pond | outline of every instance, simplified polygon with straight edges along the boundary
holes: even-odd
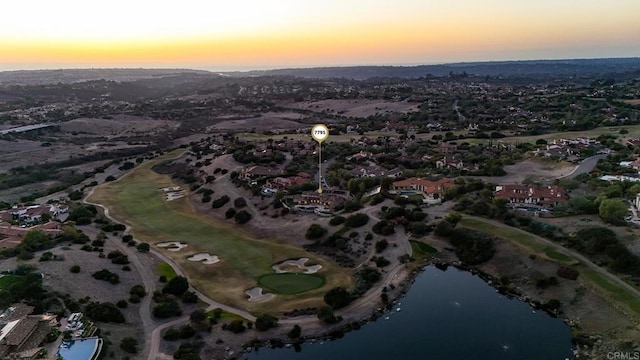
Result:
[[[389,313],[338,340],[302,344],[301,352],[297,352],[292,348],[271,349],[263,348],[247,355],[250,360],[277,360],[297,359],[314,360],[339,358],[376,360],[401,359],[514,359],[522,360],[559,359],[572,358],[571,328],[560,319],[551,316],[542,311],[537,311],[524,302],[502,295],[479,277],[471,273],[451,267],[444,271],[430,265],[418,276],[404,298],[400,299]]]

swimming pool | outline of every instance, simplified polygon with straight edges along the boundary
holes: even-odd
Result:
[[[58,349],[58,353],[62,358],[64,360],[93,360],[97,358],[100,353],[102,346],[102,339],[95,337],[61,342],[62,343]]]

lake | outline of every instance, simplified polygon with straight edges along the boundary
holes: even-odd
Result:
[[[291,359],[318,360],[343,358],[348,359],[384,360],[409,359],[475,359],[560,360],[572,357],[571,329],[559,318],[554,318],[542,311],[537,311],[524,302],[500,294],[481,278],[469,272],[450,267],[445,272],[429,265],[416,279],[404,298],[400,299],[391,311],[374,322],[365,325],[359,330],[348,333],[339,340],[302,344],[302,352],[297,352],[292,348],[271,349],[263,348],[247,355],[250,360],[286,360]]]

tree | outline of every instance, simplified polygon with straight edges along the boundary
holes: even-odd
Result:
[[[150,245],[147,243],[142,242],[137,245],[136,248],[139,252],[149,252],[150,250]]]
[[[295,324],[292,329],[288,332],[287,336],[291,339],[299,339],[301,335],[301,327],[297,324]]]
[[[223,326],[223,329],[228,330],[234,333],[240,333],[245,331],[246,329],[245,325],[244,325],[242,320],[238,319],[231,321],[230,323],[225,326]]]
[[[73,273],[79,273],[81,269],[79,265],[73,265],[72,267],[71,265],[70,272]]]
[[[624,203],[623,200],[615,198],[616,199],[605,199],[601,201],[599,208],[599,216],[606,222],[615,225],[624,225],[625,221],[624,219],[628,211],[627,207]]]
[[[202,309],[195,309],[190,315],[190,321],[199,324],[203,322],[207,319],[207,316],[206,312]]]
[[[189,286],[188,280],[182,276],[176,276],[170,280],[163,288],[162,292],[170,294],[177,296],[181,296],[183,294],[188,290]]]
[[[323,321],[327,324],[333,324],[338,322],[342,320],[342,317],[338,316],[335,316],[335,315],[331,307],[327,306],[326,306],[319,309],[316,314],[319,320]]]
[[[130,295],[135,295],[141,298],[147,295],[144,287],[143,285],[134,285],[130,290]]]
[[[121,311],[112,303],[106,302],[102,303],[94,302],[90,302],[85,308],[84,313],[90,318],[95,321],[106,322],[123,323],[125,322],[125,318]]]
[[[272,328],[275,328],[278,324],[278,319],[274,316],[268,314],[264,314],[257,317],[255,323],[255,328],[259,331],[266,331]]]
[[[320,238],[326,234],[327,230],[321,226],[317,224],[311,224],[309,228],[307,230],[305,234],[306,238],[311,240]]]
[[[234,199],[234,207],[238,208],[242,208],[248,205],[245,199],[241,197]]]
[[[328,291],[324,296],[324,300],[327,305],[334,309],[339,309],[346,306],[353,300],[350,293],[343,287],[337,287]]]
[[[137,354],[138,352],[138,343],[136,339],[131,337],[126,337],[122,339],[120,344],[120,348],[125,351],[132,354]]]
[[[235,222],[239,224],[244,224],[250,221],[252,218],[251,214],[245,210],[242,210],[238,212],[234,217]]]

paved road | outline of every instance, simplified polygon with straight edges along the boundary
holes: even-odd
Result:
[[[589,173],[595,166],[600,159],[608,157],[602,153],[601,155],[597,155],[584,159],[573,171],[566,175],[558,177],[558,179],[565,178],[572,179],[580,175],[585,173]]]

